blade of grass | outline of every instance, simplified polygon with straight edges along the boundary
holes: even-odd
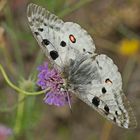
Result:
[[[137,62],[137,58],[134,56],[133,56],[128,59],[123,72],[123,88],[125,92],[127,89],[128,84],[131,76],[133,72]]]
[[[17,108],[18,104],[24,101],[25,99],[25,98],[21,100],[20,100],[15,104],[10,107],[6,106],[8,107],[2,107],[1,105],[0,112],[5,113],[11,112],[15,110]]]
[[[9,4],[7,2],[7,6],[5,11],[5,15],[7,23],[8,24],[2,23],[2,25],[5,29],[9,36],[9,38],[10,38],[13,45],[14,54],[16,61],[17,61],[21,77],[22,76],[24,76],[24,66],[22,56],[21,50],[18,42],[18,38],[17,27],[15,27],[15,23],[14,18],[12,14],[13,13],[10,8]]]
[[[80,0],[79,2],[75,3],[75,5],[70,6],[66,8],[58,14],[59,17],[63,17],[78,9],[87,4],[91,2],[93,2],[93,0]]]
[[[21,50],[19,44],[17,40],[18,40],[17,36],[14,31],[5,24],[3,24],[3,25],[5,29],[9,35],[11,39],[11,41],[14,47],[13,46],[16,61],[17,61],[20,73],[20,76],[24,76],[24,66],[22,56]]]
[[[39,52],[35,61],[34,65],[32,69],[29,77],[35,80],[36,79],[37,71],[37,67],[40,63],[43,58],[44,54],[43,56],[42,51],[39,51]]]
[[[117,31],[123,35],[124,36],[128,38],[133,38],[140,39],[140,36],[135,33],[122,24],[120,24],[117,29]]]
[[[2,54],[4,57],[5,61],[4,61],[6,65],[8,68],[8,70],[13,74],[11,75],[17,76],[17,74],[15,70],[15,68],[12,64],[12,58],[9,51],[5,45],[3,48],[2,46]]]

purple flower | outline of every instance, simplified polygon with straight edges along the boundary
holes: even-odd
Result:
[[[48,66],[48,63],[44,63],[44,64],[38,67],[38,72],[39,70],[37,85],[41,87],[43,90],[49,88],[50,88],[50,90],[46,95],[44,99],[44,101],[46,104],[59,106],[63,106],[69,103],[69,98],[68,91],[64,90],[63,86],[64,82],[64,81],[61,77],[60,73],[54,68],[50,70]]]
[[[9,137],[12,133],[12,130],[9,128],[5,127],[5,126],[0,124],[0,140],[7,140],[8,139],[8,135]]]

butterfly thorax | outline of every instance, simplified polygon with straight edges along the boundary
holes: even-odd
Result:
[[[91,62],[94,63],[93,59],[95,59],[91,56],[87,55],[79,55],[78,54],[77,59],[73,60],[71,60],[68,64],[63,67],[63,69],[62,76],[65,81],[65,85],[67,89],[71,89],[75,91],[77,90],[79,92],[84,92],[86,90],[88,90],[84,88],[86,87],[90,87],[91,85],[91,81],[98,79],[99,79],[100,82],[100,76],[99,76],[96,64],[92,65],[91,66]],[[93,72],[94,69],[94,74]],[[82,88],[83,86],[83,90]],[[82,89],[83,91],[81,91]]]

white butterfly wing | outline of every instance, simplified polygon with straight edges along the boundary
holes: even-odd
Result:
[[[54,63],[61,67],[63,67],[65,63],[69,62],[70,59],[75,59],[76,54],[79,53],[85,53],[90,54],[94,53],[95,49],[95,47],[92,39],[85,30],[81,28],[78,24],[70,22],[64,22],[56,16],[43,8],[37,5],[33,4],[29,4],[27,10],[27,15],[29,22],[30,27],[33,33],[39,44],[45,53],[46,53],[47,57],[54,61]]]
[[[60,57],[59,57],[57,44],[59,44],[60,38],[58,34],[59,34],[60,30],[62,27],[64,23],[62,20],[58,19],[58,17],[53,14],[52,14],[48,11],[45,10],[45,8],[43,8],[32,3],[28,5],[27,11],[27,15],[29,23],[29,25],[33,34],[37,41],[39,45],[45,53],[50,60],[55,60],[53,61],[50,62],[55,63],[54,62],[59,66],[63,65],[62,64],[62,61]]]
[[[72,22],[64,22],[56,16],[43,8],[34,4],[28,4],[27,15],[29,22],[30,27],[34,35],[42,49],[53,64],[62,68],[64,76],[67,80],[69,88],[81,99],[108,119],[122,127],[127,128],[132,128],[136,127],[136,121],[131,108],[122,90],[122,79],[117,67],[110,58],[104,55],[95,56],[94,51],[95,51],[95,47],[92,39],[88,33],[77,24]]]
[[[99,55],[93,58],[92,58],[85,56],[79,56],[79,59],[72,64],[71,64],[69,69],[71,69],[66,73],[69,75],[68,80],[73,91],[79,98],[95,109],[101,114],[108,119],[115,123],[119,126],[126,128],[135,128],[136,126],[136,121],[133,113],[128,101],[127,100],[122,90],[122,79],[120,74],[118,71],[118,69],[111,59],[105,55]]]

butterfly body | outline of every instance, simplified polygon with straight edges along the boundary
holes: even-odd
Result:
[[[92,39],[88,33],[77,24],[72,22],[64,22],[56,16],[43,8],[34,4],[30,4],[28,7],[27,14],[29,22],[30,27],[34,35],[42,49],[53,65],[59,70],[63,77],[66,82],[64,90],[66,90],[73,93],[80,98],[80,99],[93,108],[109,120],[115,123],[119,126],[126,128],[132,128],[136,127],[136,122],[131,108],[123,92],[122,87],[122,79],[117,67],[110,58],[103,54],[99,55],[95,55],[95,46]]]

